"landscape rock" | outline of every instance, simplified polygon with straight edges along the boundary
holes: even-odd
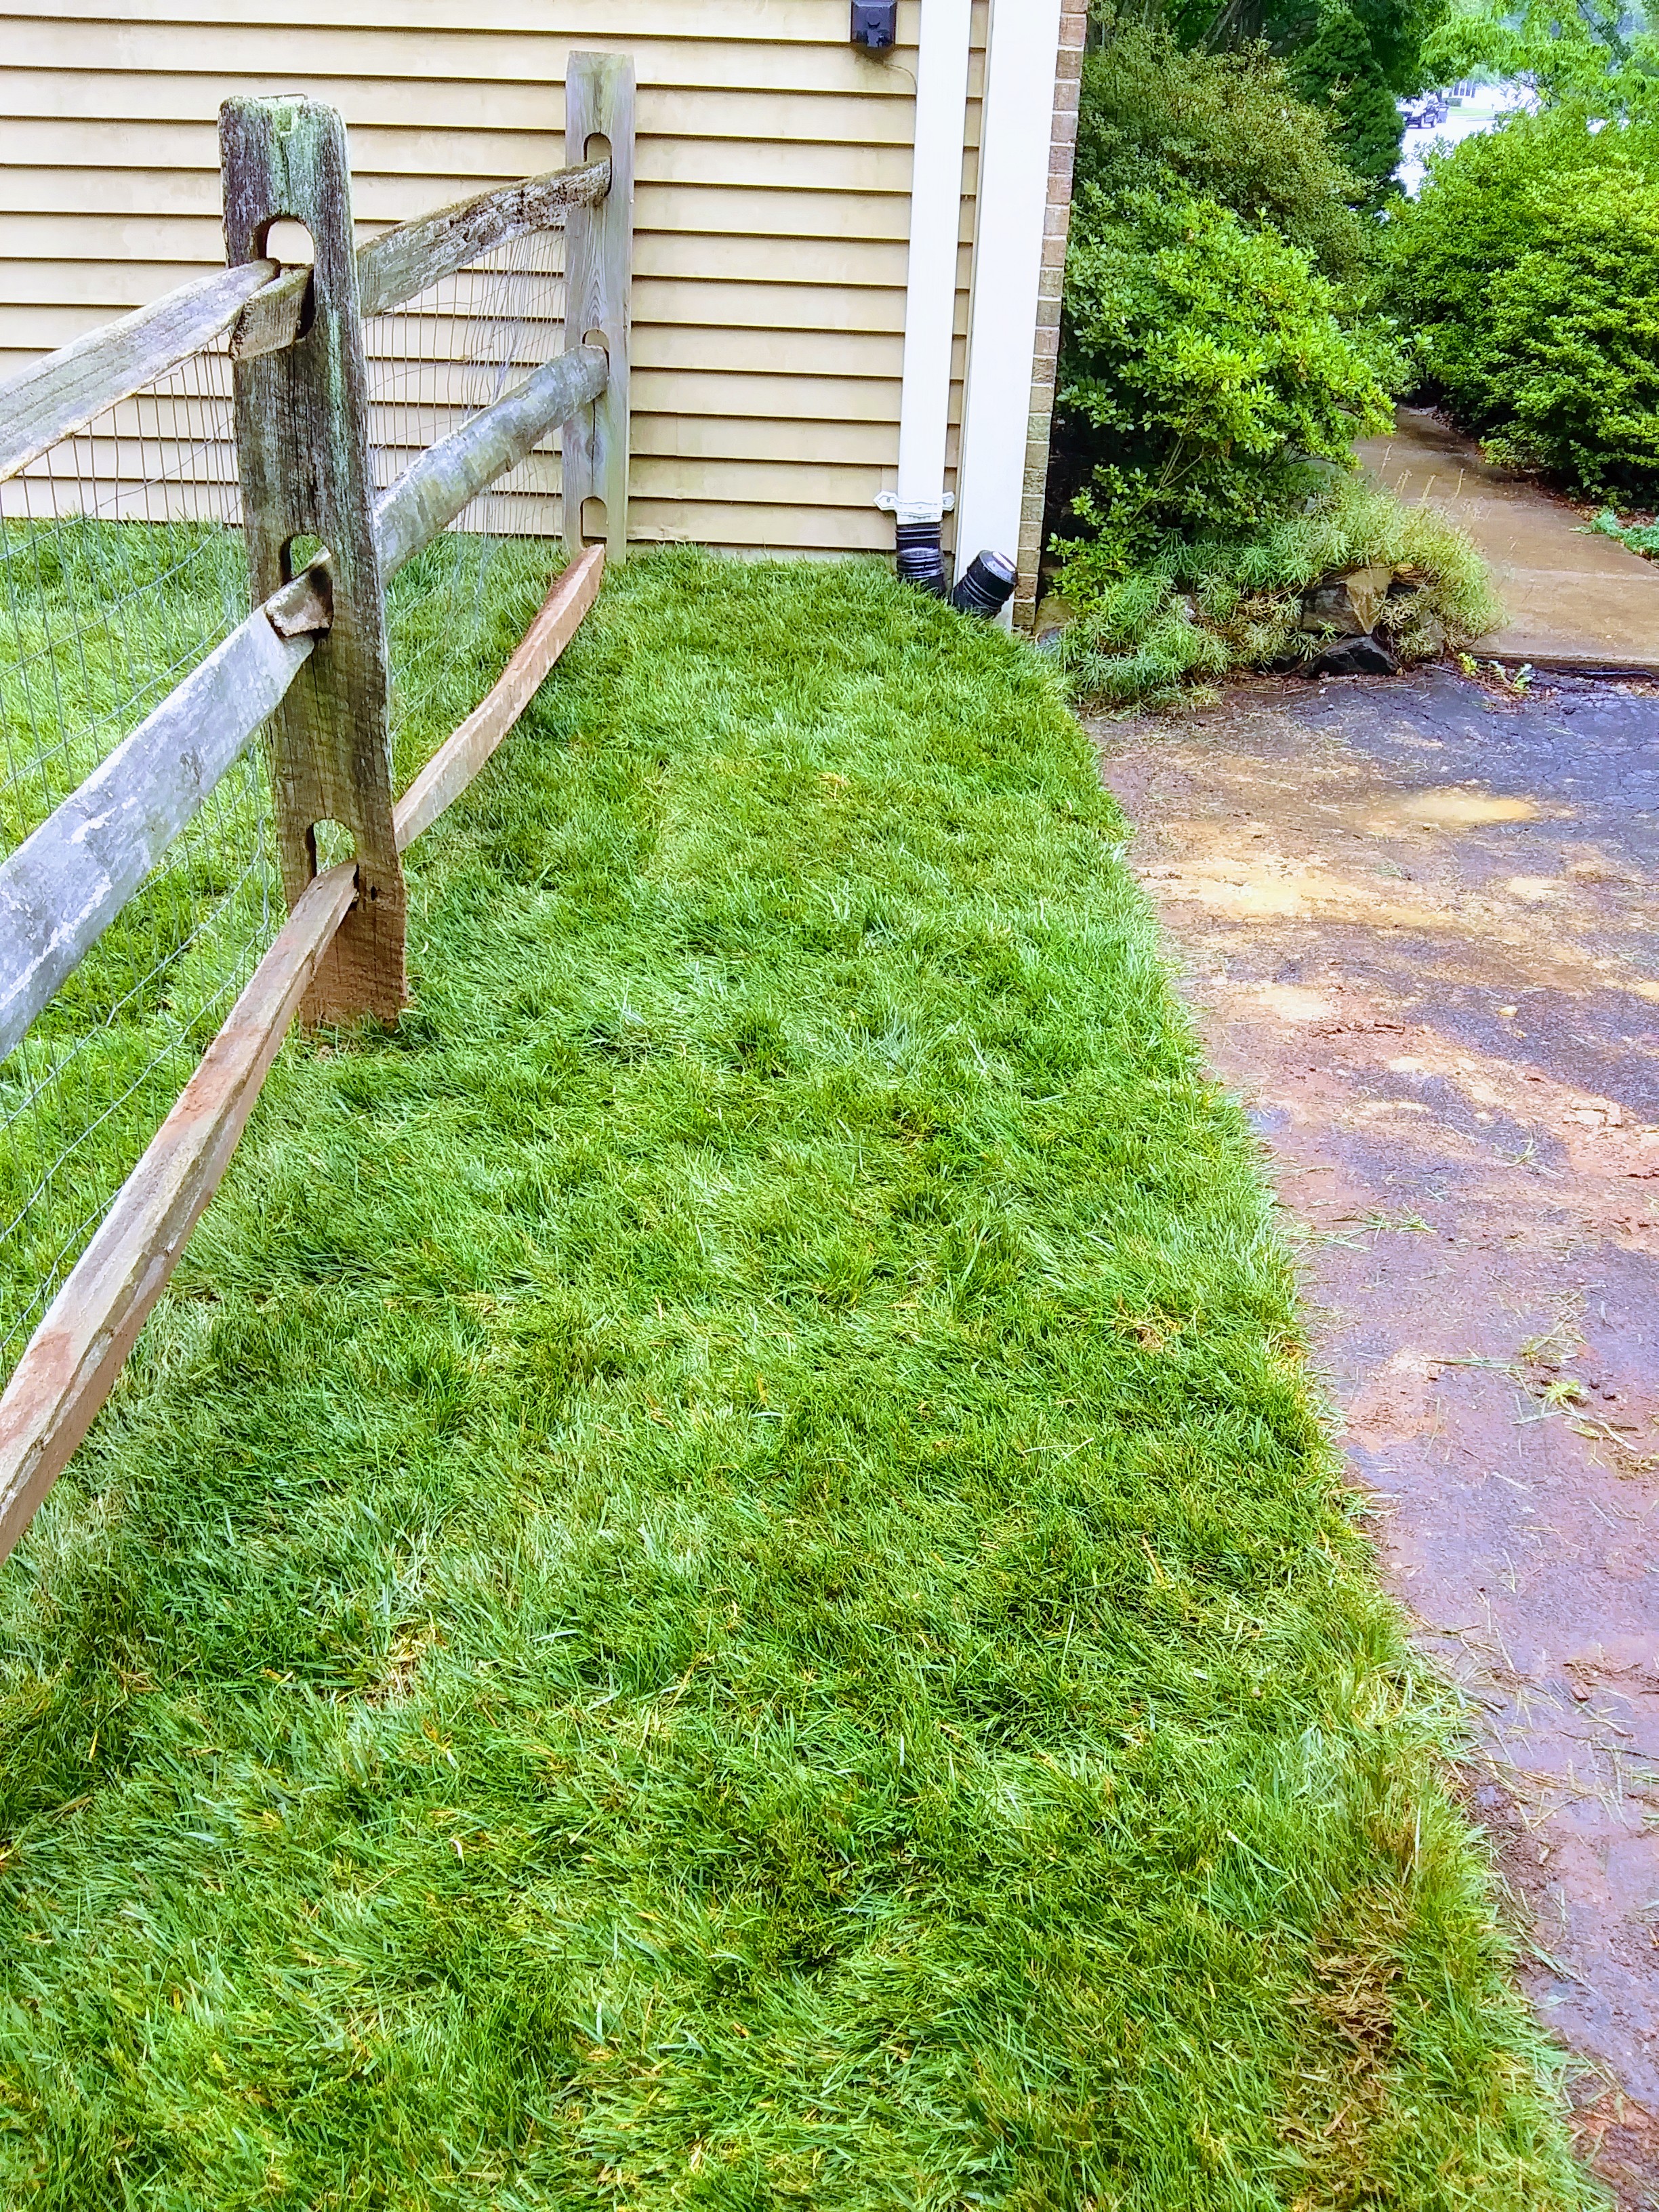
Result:
[[[1073,604],[1053,592],[1042,595],[1036,611],[1033,639],[1039,649],[1052,653],[1059,651],[1064,631],[1076,620],[1076,610]]]
[[[1333,629],[1340,635],[1359,636],[1371,631],[1396,576],[1392,567],[1374,564],[1322,580],[1304,594],[1299,627],[1305,630]]]
[[[1394,644],[1405,646],[1410,657],[1414,659],[1431,659],[1437,657],[1445,648],[1448,641],[1445,626],[1438,616],[1430,612],[1415,617],[1405,624],[1396,628]]]
[[[1309,676],[1395,675],[1397,672],[1397,661],[1377,640],[1368,635],[1339,638],[1305,665]]]

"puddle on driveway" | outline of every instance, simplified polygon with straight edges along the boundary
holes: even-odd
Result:
[[[1256,684],[1187,717],[1096,727],[1105,775],[1138,830],[1129,855],[1159,910],[1215,1066],[1242,1094],[1269,1148],[1290,1229],[1304,1250],[1317,1352],[1389,1579],[1418,1618],[1420,1641],[1463,1685],[1482,1745],[1468,1788],[1532,1935],[1527,1985],[1542,2015],[1582,2060],[1575,2090],[1584,2148],[1628,2207],[1659,2208],[1659,700],[1581,685],[1504,705],[1443,671],[1385,684]]]

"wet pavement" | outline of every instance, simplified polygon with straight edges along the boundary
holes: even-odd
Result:
[[[1547,668],[1659,672],[1659,565],[1584,527],[1583,517],[1564,502],[1549,497],[1529,480],[1485,460],[1475,445],[1450,430],[1425,410],[1401,408],[1393,436],[1364,441],[1355,449],[1370,472],[1410,504],[1428,501],[1468,532],[1486,558],[1509,617],[1506,625],[1479,642],[1478,654]]]
[[[1389,683],[1260,683],[1178,718],[1095,726],[1106,778],[1137,829],[1129,857],[1158,908],[1216,1066],[1248,1101],[1304,1259],[1317,1353],[1389,1579],[1418,1618],[1421,1642],[1464,1687],[1479,1742],[1467,1779],[1528,1932],[1526,1984],[1544,2019],[1571,2049],[1583,2147],[1627,2207],[1659,2209],[1659,689],[1572,684],[1517,702],[1438,669]]]

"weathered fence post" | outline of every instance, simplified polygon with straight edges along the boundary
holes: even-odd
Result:
[[[287,217],[305,225],[313,243],[314,270],[299,337],[290,346],[234,364],[236,430],[246,549],[256,605],[306,563],[312,538],[330,550],[333,623],[270,722],[274,814],[286,897],[291,908],[318,871],[317,825],[335,821],[352,836],[357,872],[357,900],[319,969],[301,1011],[306,1021],[348,1021],[365,1014],[393,1022],[405,1001],[405,896],[393,829],[389,720],[390,689],[383,585],[373,524],[374,495],[346,135],[342,118],[327,106],[297,98],[230,100],[220,115],[227,258],[233,266],[263,255],[272,223]]]
[[[635,141],[635,71],[630,57],[571,52],[566,63],[567,161],[574,166],[592,158],[598,138],[608,140],[611,169],[610,192],[597,205],[572,207],[567,222],[565,344],[568,349],[588,343],[603,346],[609,356],[609,378],[603,395],[562,428],[562,518],[567,555],[574,560],[583,548],[583,503],[594,496],[604,502],[607,560],[617,562],[625,556],[628,531],[629,417],[629,363],[630,338]]]

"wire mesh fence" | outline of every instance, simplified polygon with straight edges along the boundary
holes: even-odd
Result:
[[[394,578],[387,593],[392,677],[395,786],[403,789],[434,747],[477,702],[492,637],[517,638],[546,588],[560,518],[556,434],[550,433],[531,454],[467,506],[447,531]],[[418,454],[494,403],[562,348],[564,235],[538,229],[513,240],[363,325],[371,391],[370,438],[379,489],[389,485]]]
[[[405,1002],[409,882],[402,858],[485,769],[592,605],[606,558],[627,547],[635,76],[625,55],[569,55],[565,169],[515,179],[401,226],[356,252],[340,181],[350,166],[343,116],[303,96],[233,97],[221,112],[228,266],[28,366],[0,389],[0,1559],[9,1554],[82,1440],[222,1175],[289,1025],[394,1022]],[[559,425],[574,426],[571,499],[602,508],[606,533],[546,595],[566,495],[548,459]],[[264,251],[283,221],[301,221],[317,246],[304,282]],[[565,346],[560,232],[581,307],[580,343]],[[363,299],[372,306],[368,421],[356,369]],[[332,569],[295,575],[310,545],[332,549]],[[327,830],[356,844],[355,867],[321,850]],[[386,620],[364,595],[378,566]],[[57,1291],[50,1332],[31,1327]]]
[[[0,859],[31,832],[247,612],[228,353],[222,338],[57,445],[0,488]],[[281,917],[264,763],[257,744],[233,769],[0,1071],[0,1380],[6,1372],[273,936]],[[401,788],[488,688],[491,640],[510,647],[546,589],[559,512],[552,434],[396,577],[388,593],[396,780]],[[363,326],[372,392],[371,442],[378,489],[561,349],[562,235],[539,230],[514,240]]]
[[[246,615],[248,590],[239,529],[228,355],[222,343],[197,355],[58,443],[0,488],[0,857],[14,849]],[[0,1065],[0,1374],[24,1341],[270,938],[275,922],[264,785],[256,759],[234,769],[23,1041]]]

